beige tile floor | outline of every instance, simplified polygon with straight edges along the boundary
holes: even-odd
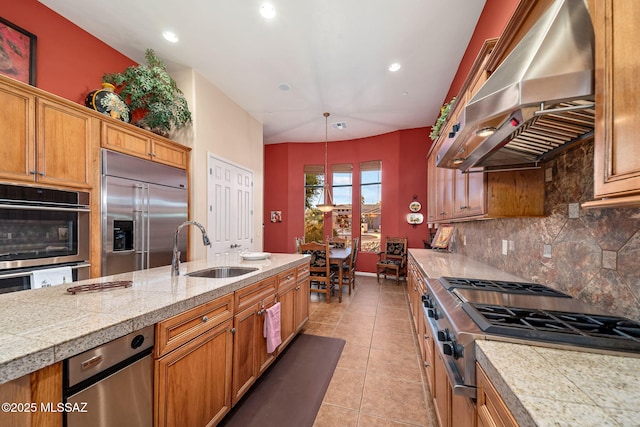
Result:
[[[405,281],[397,285],[394,280],[381,280],[379,284],[375,277],[357,275],[355,291],[350,297],[345,290],[342,303],[338,303],[338,298],[333,298],[329,304],[325,302],[324,295],[312,294],[310,318],[305,327],[304,333],[342,338],[346,343],[313,427],[437,426],[419,355],[415,333],[411,322]]]

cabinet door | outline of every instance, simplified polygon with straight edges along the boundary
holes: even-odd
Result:
[[[296,304],[295,316],[296,326],[296,332],[301,329],[309,318],[310,306],[310,294],[309,290],[310,286],[309,274],[310,270],[308,264],[297,268]]]
[[[0,165],[0,178],[10,180],[20,180],[35,181],[35,100],[34,96],[24,93],[4,84],[0,84],[0,120],[3,124],[0,128],[0,156],[3,160]]]
[[[155,398],[156,426],[196,426],[215,425],[231,409],[231,377],[233,340],[231,331],[232,321],[229,319],[195,339],[155,361]]]
[[[476,362],[477,384],[477,426],[495,426],[514,427],[519,425],[498,393],[482,368]]]
[[[296,310],[296,299],[297,295],[296,284],[293,284],[279,291],[278,298],[281,305],[281,331],[282,343],[281,348],[284,348],[295,336],[297,332],[297,327],[295,314]]]
[[[485,178],[486,174],[482,173],[468,173],[466,181],[466,191],[467,195],[466,206],[467,216],[483,215],[486,212],[485,207]],[[474,171],[483,168],[471,168],[470,171]]]
[[[259,376],[275,359],[276,352],[267,353],[266,340],[263,335],[264,319],[264,310],[272,306],[275,302],[275,294],[237,314],[234,318],[235,333],[233,346],[234,350],[233,367],[233,405],[244,395]]]
[[[92,152],[92,147],[96,137],[93,132],[98,130],[99,123],[98,119],[75,109],[43,99],[38,99],[38,115],[37,144],[36,152],[37,158],[37,181],[49,184],[87,188],[92,186],[91,172]]]
[[[435,350],[434,365],[434,384],[433,393],[434,407],[439,424],[439,426],[444,427],[450,426],[450,412],[451,408],[450,404],[451,400],[451,390],[445,368],[444,362],[439,352]]]
[[[453,207],[454,217],[468,217],[477,215],[481,215],[485,213],[484,192],[485,185],[483,173],[463,173],[459,170],[455,170],[454,201]],[[483,168],[471,168],[470,171],[480,170]]]
[[[109,122],[102,121],[102,146],[105,148],[146,159],[150,159],[151,155],[151,139],[146,135],[126,129]]]
[[[436,204],[437,220],[439,221],[451,219],[453,216],[453,190],[455,171],[454,169],[436,168],[436,181],[437,185]]]
[[[640,87],[637,76],[640,65],[640,58],[637,52],[637,45],[640,41],[640,27],[637,22],[637,18],[640,14],[640,3],[635,0],[596,0],[594,17],[595,43],[595,74],[596,96],[596,119],[594,137],[594,197],[599,198],[640,193],[640,145],[637,140],[640,129],[640,122],[637,118],[640,113]]]
[[[187,168],[188,157],[186,148],[163,141],[151,139],[151,156],[154,161],[183,169]]]

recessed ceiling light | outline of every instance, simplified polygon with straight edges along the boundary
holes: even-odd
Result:
[[[273,5],[266,3],[265,3],[260,6],[260,13],[263,17],[267,19],[271,19],[275,17],[276,13],[276,11]]]
[[[170,31],[164,31],[162,34],[164,38],[168,41],[172,43],[177,43],[179,39],[177,35],[174,33]]]
[[[286,91],[290,90],[291,87],[290,86],[288,83],[280,83],[278,86],[278,88],[282,91]]]
[[[401,64],[399,63],[393,63],[388,67],[389,71],[394,72],[398,71],[401,67]]]

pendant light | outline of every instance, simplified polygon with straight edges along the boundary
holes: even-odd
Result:
[[[315,207],[322,212],[327,213],[332,211],[335,206],[334,206],[327,178],[329,173],[328,156],[328,118],[330,115],[330,113],[326,112],[322,114],[325,118],[325,166],[324,189],[324,204],[319,204]]]

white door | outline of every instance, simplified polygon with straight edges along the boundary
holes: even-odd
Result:
[[[209,252],[210,256],[230,253],[246,249],[250,251],[253,249],[253,211],[252,207],[253,193],[253,175],[251,171],[209,155],[208,205],[209,207],[207,228],[212,242],[212,247]]]

